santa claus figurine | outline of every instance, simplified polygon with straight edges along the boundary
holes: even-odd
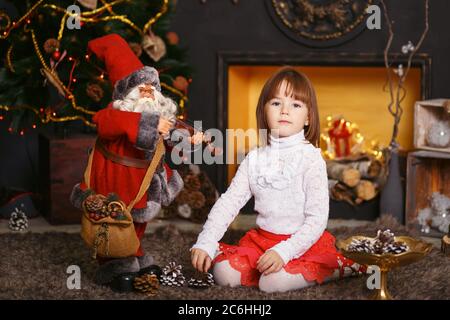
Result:
[[[97,126],[98,140],[93,157],[89,190],[84,181],[74,186],[71,196],[71,201],[74,206],[81,209],[82,203],[93,189],[98,194],[106,195],[116,193],[122,201],[128,204],[136,197],[161,135],[167,141],[176,116],[177,106],[171,99],[162,95],[158,73],[154,68],[143,65],[122,37],[116,34],[111,34],[93,40],[88,43],[88,50],[96,55],[104,63],[113,86],[113,102],[106,108],[96,113],[92,120]],[[137,236],[141,241],[148,222],[158,214],[162,206],[168,206],[183,187],[183,181],[177,171],[170,169],[162,157],[152,179],[146,195],[135,204],[131,212]],[[150,254],[145,254],[141,245],[135,255],[125,258],[98,258],[100,265],[95,276],[96,284],[111,284],[130,279],[129,275],[155,271],[159,268]],[[191,143],[199,143],[203,136],[199,133],[189,138]]]

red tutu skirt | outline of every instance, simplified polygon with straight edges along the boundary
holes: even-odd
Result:
[[[279,235],[260,229],[252,229],[246,233],[237,246],[220,243],[219,246],[221,253],[214,260],[214,264],[227,259],[232,267],[241,273],[241,284],[244,286],[258,286],[259,279],[261,274],[256,268],[259,257],[272,247],[281,242],[291,237],[291,235]],[[341,277],[343,274],[344,267],[350,267],[355,263],[338,252],[335,246],[335,237],[325,230],[317,242],[304,254],[300,257],[292,260],[284,266],[284,270],[291,274],[301,274],[308,281],[315,281],[320,284],[328,277],[332,275],[336,269],[341,270]]]

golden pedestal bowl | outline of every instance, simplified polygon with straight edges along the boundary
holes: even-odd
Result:
[[[387,288],[387,276],[389,271],[394,268],[407,265],[420,260],[432,251],[432,244],[406,236],[399,236],[394,237],[395,241],[404,242],[410,248],[405,252],[398,254],[388,253],[382,254],[378,254],[362,252],[348,251],[347,249],[353,240],[362,240],[364,239],[371,240],[375,238],[363,236],[354,236],[343,240],[337,241],[336,245],[343,255],[348,258],[359,264],[370,266],[371,265],[377,265],[380,269],[380,289],[376,289],[375,293],[371,298],[375,300],[391,300],[392,298]]]

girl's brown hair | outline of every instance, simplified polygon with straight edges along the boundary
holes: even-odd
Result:
[[[256,111],[258,132],[261,129],[267,129],[267,143],[269,143],[268,136],[270,132],[267,122],[265,108],[267,102],[274,98],[284,80],[288,82],[288,85],[285,94],[291,96],[292,96],[306,104],[308,109],[308,119],[309,125],[305,127],[305,138],[313,145],[318,147],[320,131],[320,126],[317,102],[315,91],[310,80],[302,73],[297,71],[291,67],[283,67],[268,79],[263,88],[260,95]]]

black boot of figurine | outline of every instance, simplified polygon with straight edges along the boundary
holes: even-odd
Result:
[[[139,274],[137,273],[124,273],[114,277],[114,278],[109,284],[110,287],[113,291],[121,293],[131,292],[134,291],[134,283],[135,277]]]

